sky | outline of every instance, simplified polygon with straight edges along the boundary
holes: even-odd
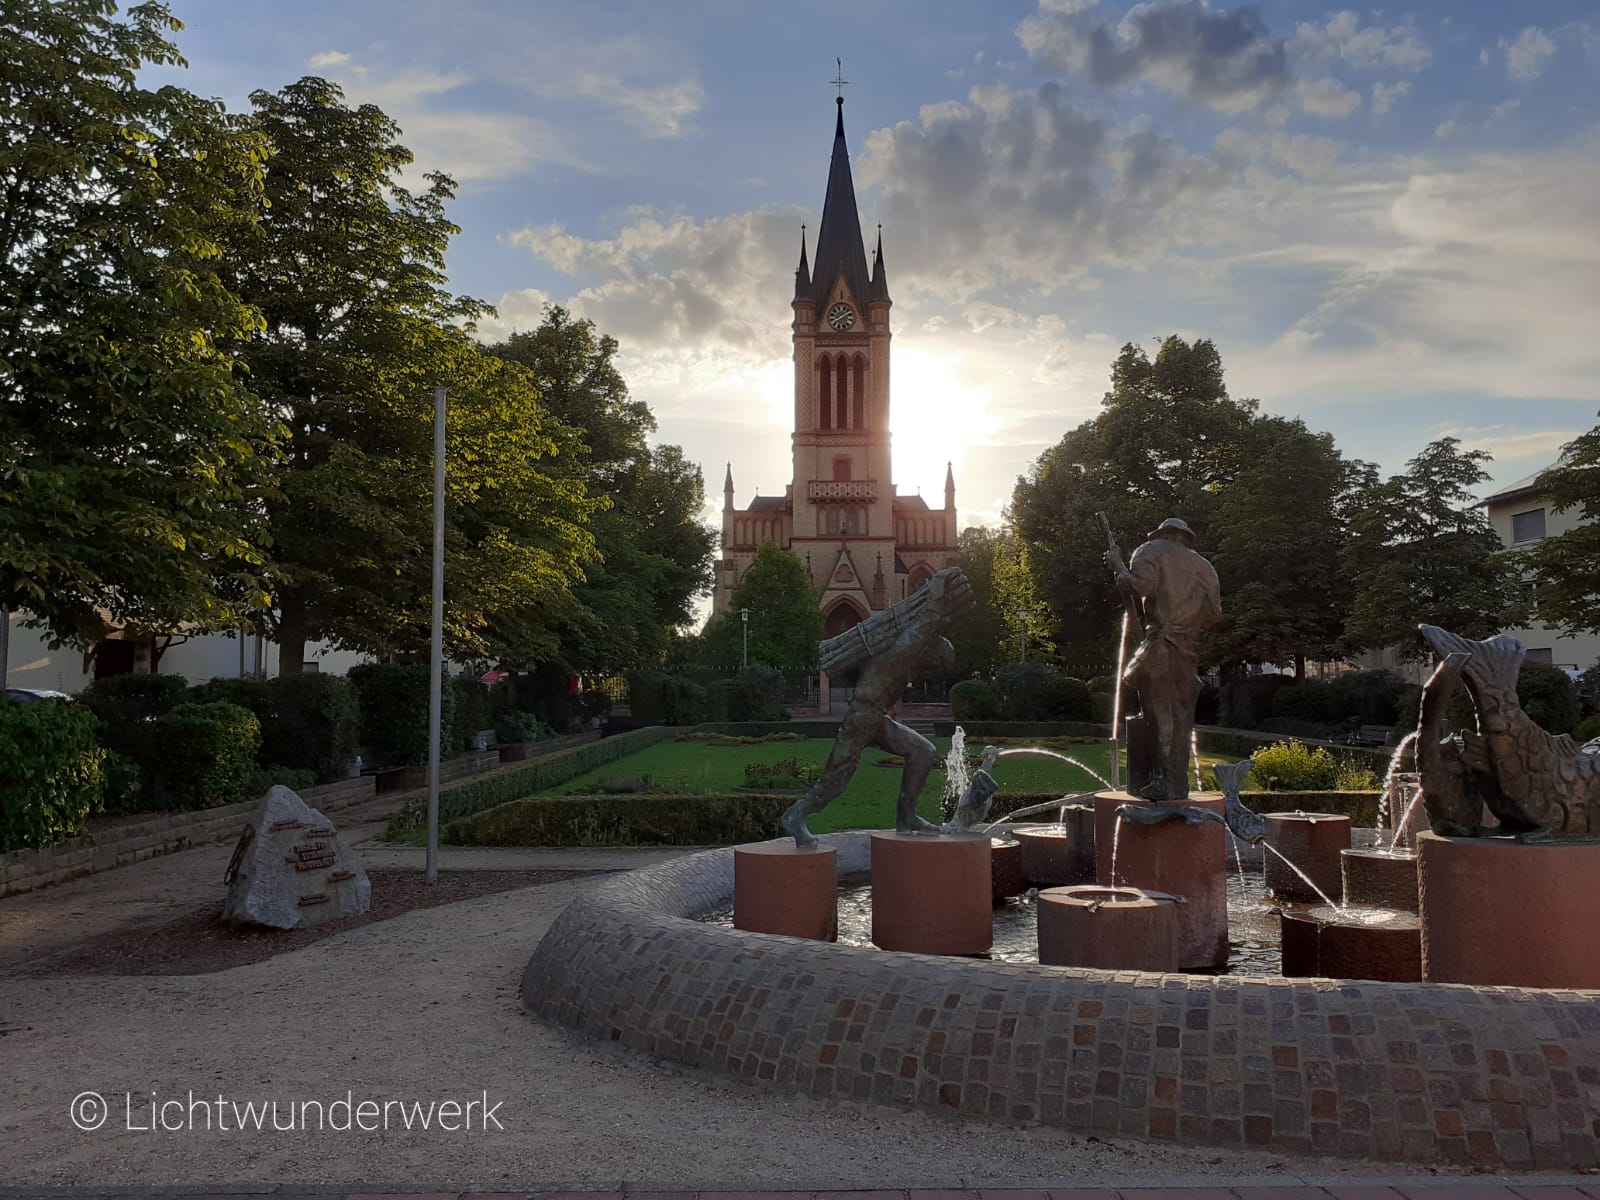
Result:
[[[1016,477],[1067,430],[1095,415],[1118,347],[1175,333],[1217,342],[1231,394],[1332,433],[1343,451],[1391,471],[1443,434],[1491,451],[1497,485],[1541,469],[1600,409],[1600,11],[1591,0],[1448,0],[1359,9],[1277,0],[1235,7],[1201,0],[987,0],[982,4],[879,3],[581,0],[173,0],[188,87],[243,109],[251,91],[321,74],[396,118],[421,171],[442,169],[459,181],[451,285],[497,306],[484,338],[536,326],[546,303],[560,303],[619,339],[624,377],[657,414],[660,436],[704,466],[710,514],[720,509],[723,465],[732,461],[738,502],[781,491],[790,478],[792,286],[804,222],[813,247],[833,137],[836,57],[843,59],[846,132],[869,246],[880,222],[893,307],[892,406],[897,490],[940,498],[946,461],[953,460],[963,524],[1000,522]]]

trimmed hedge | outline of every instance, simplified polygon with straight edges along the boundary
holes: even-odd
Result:
[[[953,718],[956,723],[992,721],[1000,717],[1000,701],[993,688],[988,682],[980,679],[968,679],[955,684],[950,688],[949,699]]]
[[[254,714],[239,705],[219,701],[209,703],[180,705],[157,719],[150,757],[152,766],[151,795],[159,808],[170,811],[200,809],[233,803],[247,798],[247,790],[256,767],[260,741],[260,725]]]
[[[969,747],[980,739],[997,737],[1008,738],[1085,737],[1108,739],[1110,732],[1108,724],[1083,721],[986,721],[959,722],[953,721],[934,721],[935,736],[951,737],[957,724],[963,727]]]
[[[532,758],[462,784],[440,790],[440,823],[470,816],[567,782],[588,771],[637,752],[666,738],[670,730],[654,726]],[[427,823],[427,800],[424,795],[407,802],[392,820],[387,833],[391,838]]]
[[[507,803],[463,820],[453,820],[441,831],[441,840],[450,845],[510,846],[719,845],[763,840],[779,835],[781,814],[794,801],[792,796],[751,794],[694,796],[635,793],[530,798]]]
[[[1308,812],[1340,814],[1350,816],[1354,827],[1367,828],[1376,827],[1379,792],[1371,791],[1270,792],[1263,791],[1243,791],[1240,798],[1247,807],[1260,814],[1303,811]],[[1002,788],[991,803],[990,818],[996,818],[1014,810],[1059,799],[1059,794],[1044,792],[1013,792]],[[1023,823],[1048,821],[1049,813],[1043,813],[1021,819]]]
[[[188,691],[187,680],[181,676],[169,675],[129,674],[96,679],[77,697],[100,721],[99,741],[101,745],[147,769],[153,731],[151,722],[183,701]]]
[[[1251,757],[1257,749],[1283,741],[1282,737],[1243,730],[1215,729],[1199,729],[1198,736],[1202,752],[1239,759]],[[1320,743],[1311,739],[1300,739],[1308,745],[1324,744],[1337,755],[1371,768],[1381,777],[1387,769],[1392,752],[1383,748],[1347,746],[1334,743]]]
[[[261,679],[214,679],[194,689],[193,695],[202,700],[230,702],[254,712],[261,726],[261,748],[258,761],[263,768],[282,767],[299,774],[309,772],[318,784],[344,779],[358,748],[360,736],[360,708],[356,690],[347,678],[313,673]]]
[[[775,733],[801,733],[808,738],[822,738],[831,739],[837,736],[841,725],[841,721],[814,721],[792,722],[786,721],[752,721],[702,722],[693,727],[695,732],[719,733],[731,736],[763,736]]]
[[[63,701],[12,701],[0,696],[0,852],[47,846],[83,832],[89,816],[101,805],[107,752],[96,743],[98,721],[92,712],[80,704]]]
[[[427,761],[429,748],[429,698],[430,670],[425,664],[362,664],[351,668],[348,677],[359,695],[361,743],[370,749],[385,768],[414,766]],[[447,683],[442,690],[441,738],[445,755],[451,752],[446,737],[453,724],[458,691]]]

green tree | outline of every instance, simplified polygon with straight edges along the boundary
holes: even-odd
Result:
[[[24,608],[59,641],[86,641],[104,634],[101,611],[120,624],[149,631],[235,623],[226,594],[243,603],[261,600],[261,533],[253,518],[279,430],[259,399],[244,387],[232,349],[260,327],[260,316],[218,280],[222,241],[250,229],[259,210],[266,143],[240,119],[176,86],[149,89],[140,81],[143,68],[183,64],[169,34],[181,28],[163,4],[138,4],[120,21],[110,0],[0,0],[5,67],[0,73],[0,501],[0,605]]]
[[[1237,473],[1217,494],[1212,520],[1215,549],[1211,559],[1224,585],[1224,619],[1210,638],[1211,655],[1221,663],[1293,663],[1302,679],[1307,658],[1325,660],[1338,657],[1353,591],[1340,559],[1351,504],[1365,465],[1344,460],[1330,434],[1310,432],[1300,420],[1259,416],[1244,429]]]
[[[1474,490],[1489,478],[1482,465],[1493,458],[1487,451],[1462,451],[1457,439],[1448,437],[1432,442],[1399,473],[1382,482],[1369,470],[1350,506],[1350,538],[1344,549],[1345,565],[1355,590],[1345,641],[1350,650],[1395,646],[1406,656],[1420,658],[1428,653],[1416,627],[1429,622],[1470,638],[1483,638],[1524,619],[1515,559],[1501,553],[1501,543],[1475,499]]]
[[[270,206],[257,226],[240,230],[227,246],[234,290],[261,309],[266,328],[245,350],[252,386],[280,415],[292,434],[279,492],[266,507],[273,536],[273,609],[262,618],[279,643],[284,673],[297,672],[308,639],[386,655],[425,649],[430,573],[433,387],[444,385],[450,394],[447,470],[447,640],[457,655],[523,657],[554,647],[547,614],[560,612],[594,547],[586,525],[597,506],[578,478],[549,472],[544,465],[577,446],[576,436],[539,403],[536,381],[524,368],[486,354],[468,334],[487,306],[446,289],[445,252],[457,228],[445,214],[455,186],[446,175],[429,174],[420,192],[401,186],[400,174],[412,160],[393,121],[372,104],[349,108],[336,84],[310,76],[275,93],[253,93],[254,125],[273,150],[264,185]]]
[[[743,660],[745,624],[739,610],[748,610],[748,662],[790,670],[817,668],[817,647],[823,636],[824,618],[818,606],[820,597],[806,569],[796,556],[768,540],[759,547],[756,557],[732,595],[729,609],[710,618],[703,635],[703,659],[709,666],[738,667]]]
[[[1533,575],[1536,590],[1539,620],[1569,635],[1600,632],[1600,427],[1595,427],[1565,447],[1558,462],[1539,475],[1533,484],[1554,514],[1577,510],[1584,520],[1569,531],[1543,539],[1521,556],[1521,565]]]
[[[1210,340],[1187,341],[1166,337],[1153,361],[1142,348],[1126,344],[1112,366],[1111,385],[1097,417],[1070,431],[1017,482],[1010,510],[1018,534],[1027,547],[1030,571],[1041,598],[1048,607],[1060,656],[1072,662],[1094,663],[1113,657],[1122,606],[1102,557],[1107,543],[1095,513],[1105,511],[1126,555],[1166,516],[1183,516],[1207,547],[1220,488],[1237,473],[1244,434],[1256,405],[1251,401],[1234,401],[1227,395],[1220,356]]]
[[[557,656],[572,672],[618,674],[662,659],[668,649],[672,632],[690,621],[694,600],[709,590],[715,534],[699,519],[705,499],[702,472],[674,445],[649,446],[647,438],[657,425],[646,404],[633,400],[615,363],[618,346],[613,338],[599,334],[591,321],[574,318],[563,308],[550,306],[537,330],[515,333],[491,352],[530,371],[545,404],[580,440],[552,465],[611,501],[591,522],[598,555],[553,628]]]

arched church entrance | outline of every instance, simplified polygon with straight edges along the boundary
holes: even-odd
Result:
[[[861,623],[868,615],[847,599],[840,599],[828,610],[825,618],[824,638],[831,638]]]

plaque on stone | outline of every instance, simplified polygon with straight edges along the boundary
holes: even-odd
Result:
[[[229,885],[223,913],[224,920],[287,929],[333,921],[364,914],[370,907],[370,883],[355,854],[341,842],[332,823],[287,787],[273,786],[242,833],[225,881]]]

